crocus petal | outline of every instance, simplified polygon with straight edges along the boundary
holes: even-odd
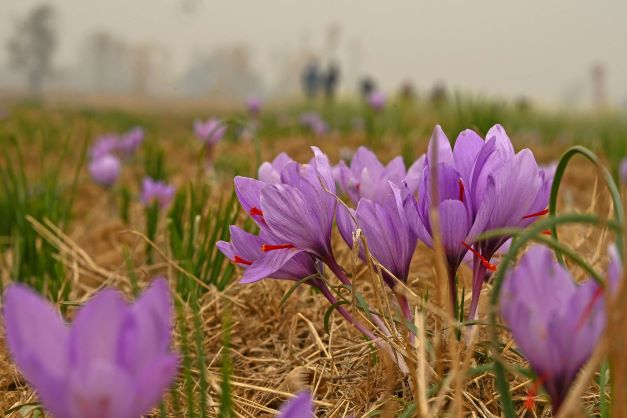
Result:
[[[120,368],[106,361],[95,361],[86,366],[84,370],[77,370],[73,371],[70,378],[69,389],[71,395],[69,408],[70,407],[71,418],[83,418],[87,417],[102,418],[135,418],[132,412],[136,387],[130,375]]]
[[[407,171],[407,174],[405,178],[405,181],[407,185],[408,191],[412,194],[419,192],[419,188],[422,187],[423,181],[424,170],[426,158],[426,154],[423,154],[413,163]]]
[[[239,283],[244,284],[252,283],[269,277],[274,277],[274,274],[279,271],[293,258],[297,255],[302,252],[302,250],[292,249],[283,249],[279,250],[269,251],[265,253],[246,269]],[[298,280],[307,276],[296,276],[291,278],[289,279]]]
[[[95,296],[79,310],[73,322],[70,334],[70,353],[71,365],[80,371],[95,361],[100,360],[113,363],[118,361],[120,330],[129,308],[120,293],[106,288]]]
[[[263,225],[263,217],[256,214],[251,214],[251,210],[254,208],[261,209],[260,198],[262,189],[268,185],[262,181],[246,177],[236,176],[234,180],[236,194],[241,205],[244,209],[260,226]]]
[[[470,183],[472,169],[479,153],[484,145],[483,139],[475,132],[469,129],[468,129],[461,132],[457,138],[453,151],[455,167],[465,181]]]
[[[443,131],[440,125],[436,125],[432,134],[428,147],[427,156],[426,155],[427,164],[433,164],[434,147],[437,147],[437,163],[444,163],[450,166],[454,166],[454,161],[452,148],[449,140]]]
[[[468,214],[465,206],[460,200],[445,200],[439,204],[438,208],[439,212],[441,225],[442,243],[448,255],[454,257],[459,265],[466,251],[461,242],[466,242],[469,229]]]
[[[278,418],[313,418],[314,416],[312,398],[309,392],[302,392],[282,406],[277,417]]]
[[[158,404],[163,394],[173,382],[176,376],[179,360],[177,355],[173,354],[164,354],[153,360],[151,367],[145,368],[140,376],[138,376],[136,386],[136,395],[135,402],[133,406],[134,412],[133,416],[138,416],[146,414],[151,408]]]

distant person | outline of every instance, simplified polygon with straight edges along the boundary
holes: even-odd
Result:
[[[416,97],[416,94],[414,86],[412,82],[410,81],[406,81],[401,85],[400,92],[400,97],[404,102],[409,103],[414,101]]]
[[[340,73],[339,66],[335,63],[331,63],[324,78],[324,88],[325,96],[328,101],[332,101],[334,99],[339,81]]]
[[[303,72],[302,79],[303,87],[305,95],[309,101],[314,100],[317,95],[320,83],[321,74],[319,73],[319,69],[317,64],[315,61],[311,61],[305,68]]]
[[[376,85],[374,81],[371,77],[367,76],[366,76],[361,79],[359,86],[360,95],[364,101],[367,101],[368,99],[375,90],[376,89]]]
[[[431,104],[438,105],[443,103],[447,100],[447,96],[448,96],[446,87],[443,83],[439,82],[433,85],[431,92],[430,97]]]

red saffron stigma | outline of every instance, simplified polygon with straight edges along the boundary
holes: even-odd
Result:
[[[465,188],[463,182],[461,178],[459,180],[458,178],[459,192],[459,199],[463,204],[464,200]]]
[[[252,265],[253,263],[251,261],[244,259],[241,257],[237,255],[236,254],[233,260],[233,263],[237,264],[248,265]]]
[[[547,230],[549,229],[542,231],[542,234],[546,235],[551,236],[552,234],[551,230]]]
[[[535,408],[535,399],[538,393],[540,387],[544,382],[544,374],[535,380],[534,379],[532,386],[528,389],[526,397],[524,403],[524,407],[529,411],[533,411]]]
[[[548,214],[549,210],[548,208],[541,211],[527,215],[522,217],[522,219],[526,219],[536,217],[542,216]]]
[[[480,253],[464,242],[462,242],[462,245],[469,250],[476,256],[480,259],[483,266],[488,270],[492,272],[496,272],[497,266],[491,263],[483,256]]]
[[[262,246],[262,250],[263,252],[267,252],[275,250],[286,249],[294,248],[294,244],[281,244],[275,245],[267,244],[263,244]]]
[[[591,315],[593,308],[596,303],[601,297],[603,293],[603,288],[599,286],[596,290],[586,307],[578,321],[576,327],[576,331],[579,331],[585,323],[587,318]]]
[[[263,214],[262,210],[256,207],[252,207],[250,210],[250,215],[254,215],[263,216]]]

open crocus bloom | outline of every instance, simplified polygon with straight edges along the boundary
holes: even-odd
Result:
[[[247,232],[236,226],[230,226],[231,242],[220,241],[216,244],[219,250],[235,264],[246,269],[240,283],[252,283],[265,278],[271,278],[297,281],[307,277],[312,277],[311,283],[317,283],[312,278],[318,274],[315,258],[303,251],[291,248],[280,251],[270,251],[266,252],[262,250],[264,243],[277,243],[277,238],[271,236],[269,230],[262,230],[259,237]]]
[[[89,173],[95,182],[105,187],[110,187],[115,183],[121,173],[122,167],[118,158],[112,155],[106,154],[91,161],[88,166]]]
[[[12,285],[6,290],[4,298],[4,314],[7,343],[15,362],[29,383],[35,388],[44,407],[57,418],[138,418],[155,406],[176,376],[178,356],[170,351],[171,337],[171,303],[167,283],[164,279],[157,279],[147,291],[132,305],[127,304],[120,293],[112,290],[102,290],[79,310],[71,326],[66,324],[53,306],[27,287],[17,284]]]
[[[196,119],[193,124],[194,132],[198,139],[204,143],[208,147],[216,145],[223,137],[226,131],[226,126],[219,118],[212,118],[205,121]]]
[[[272,162],[263,162],[260,166],[258,170],[258,178],[259,180],[269,184],[276,184],[281,182],[281,173],[282,171],[288,163],[295,162],[287,153],[283,152],[276,156]]]
[[[284,403],[279,412],[276,418],[314,418],[313,403],[311,395],[308,391],[303,391],[292,399]]]
[[[402,157],[396,157],[385,166],[381,163],[372,151],[364,147],[358,147],[348,167],[344,161],[340,161],[335,171],[336,182],[356,206],[362,197],[373,201],[382,200],[390,191],[387,182],[391,182],[399,187],[408,175]],[[422,170],[421,159],[410,168],[411,180],[408,184],[411,193],[416,191],[410,187],[418,185]]]
[[[557,412],[578,372],[591,355],[604,329],[606,321],[604,294],[603,288],[591,279],[580,285],[575,284],[571,275],[564,267],[555,261],[549,249],[539,246],[533,246],[523,257],[519,266],[508,272],[504,281],[500,303],[500,308],[505,322],[510,329],[517,344],[551,398],[554,414]],[[616,252],[612,250],[612,258],[607,281],[611,290],[616,288],[622,269]]]
[[[429,176],[435,153],[437,149],[439,209],[443,241],[449,263],[449,280],[454,281],[455,273],[467,250],[471,250],[475,256],[472,300],[469,315],[470,320],[475,317],[480,292],[487,271],[496,269],[489,261],[501,245],[511,237],[505,236],[475,243],[471,242],[480,234],[491,229],[510,227],[526,227],[540,216],[545,214],[552,180],[537,164],[531,151],[525,149],[516,154],[509,138],[500,125],[496,125],[488,131],[485,141],[473,131],[467,130],[460,133],[453,148],[441,128],[437,125],[430,141],[424,169],[425,177]],[[425,234],[415,216],[412,224],[421,240],[430,246],[431,232],[427,216],[430,203],[429,193],[422,193],[415,209],[427,233]],[[430,181],[423,181],[426,188]]]
[[[154,202],[158,203],[160,208],[163,209],[169,205],[173,198],[176,192],[174,187],[165,183],[166,182],[154,180],[146,176],[142,181],[141,199],[144,205],[150,205]]]

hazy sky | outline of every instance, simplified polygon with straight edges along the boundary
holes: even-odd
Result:
[[[396,88],[400,81],[411,78],[422,91],[441,79],[451,86],[493,95],[516,96],[523,94],[548,102],[563,101],[565,97],[577,97],[577,91],[589,89],[591,65],[595,63],[603,63],[607,71],[607,91],[613,102],[627,102],[627,0],[594,1],[588,0],[515,1],[459,0],[319,0],[315,1],[279,0],[52,0],[58,11],[60,34],[60,48],[56,63],[69,66],[76,64],[75,55],[86,35],[95,29],[104,29],[133,41],[155,41],[166,45],[172,52],[173,71],[182,71],[195,50],[238,42],[248,43],[254,50],[254,62],[266,79],[274,69],[278,54],[285,49],[295,50],[304,44],[316,48],[324,47],[327,30],[333,24],[340,28],[337,55],[346,67],[355,45],[360,45],[360,69],[375,76],[386,89]],[[0,42],[4,44],[14,22],[42,0],[0,0]]]

